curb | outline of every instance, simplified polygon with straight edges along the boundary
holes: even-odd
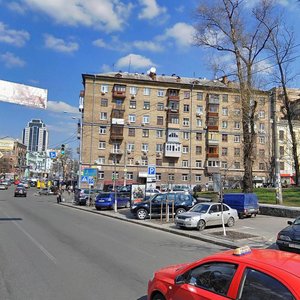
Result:
[[[81,206],[77,206],[70,203],[60,203],[60,205],[88,212],[123,221],[150,228],[182,236],[189,238],[206,242],[211,243],[216,245],[233,249],[241,246],[240,242],[244,240],[239,240],[239,242],[236,242],[229,240],[220,239],[220,238],[216,239],[215,237],[206,235],[195,236],[195,235],[187,233],[182,231],[178,231],[170,228],[164,228],[150,223],[146,223],[142,221],[138,220],[128,219],[121,217],[117,215],[106,214],[106,213],[99,211],[87,209],[85,207]],[[245,245],[245,243],[242,244]]]

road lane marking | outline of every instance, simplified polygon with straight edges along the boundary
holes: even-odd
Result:
[[[55,265],[57,262],[56,258],[47,251],[41,244],[26,231],[17,221],[13,220],[12,221],[19,229],[20,230],[37,246]],[[12,219],[9,215],[4,212],[2,208],[2,211],[6,217]]]

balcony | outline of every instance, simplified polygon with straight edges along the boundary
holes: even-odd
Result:
[[[113,155],[122,155],[123,153],[124,152],[120,149],[114,149],[114,148],[110,150],[110,154]]]
[[[125,98],[126,96],[126,85],[114,85],[112,93],[113,98]]]
[[[219,153],[207,153],[207,158],[219,158]]]
[[[205,169],[206,174],[209,174],[220,173],[220,168],[219,166],[215,166],[213,167],[207,166]]]
[[[181,157],[182,149],[182,147],[180,143],[165,143],[165,157],[177,157],[177,158]]]
[[[180,124],[178,123],[172,123],[168,122],[167,127],[170,129],[180,129]]]
[[[219,126],[217,125],[208,125],[207,127],[208,131],[219,131]]]
[[[217,117],[218,118],[219,117],[219,113],[217,112],[208,111],[207,114],[208,117]]]
[[[178,101],[180,100],[179,93],[180,90],[178,89],[169,89],[168,92],[168,101]]]
[[[208,144],[209,145],[219,145],[219,140],[215,138],[210,138],[207,140]]]

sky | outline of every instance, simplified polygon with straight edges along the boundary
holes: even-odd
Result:
[[[209,64],[210,56],[209,50],[194,46],[193,39],[195,19],[194,13],[199,1],[194,0],[46,0],[0,0],[0,79],[32,86],[48,90],[48,105],[46,110],[30,108],[25,106],[0,102],[0,138],[8,136],[21,139],[23,129],[31,119],[42,119],[49,129],[49,147],[54,148],[64,144],[72,148],[79,146],[76,137],[79,93],[82,88],[82,74],[88,73],[92,74],[115,71],[146,73],[151,67],[155,67],[158,74],[176,74],[182,77],[202,77],[213,79],[213,73]],[[275,0],[277,11],[285,14],[289,26],[294,26],[296,41],[300,44],[300,4],[295,0]],[[300,71],[300,57],[293,62],[293,69]],[[300,77],[297,76],[292,87],[300,87]],[[257,0],[248,0],[249,10]],[[295,48],[296,56],[300,51],[299,47]],[[226,56],[220,56],[226,61]]]

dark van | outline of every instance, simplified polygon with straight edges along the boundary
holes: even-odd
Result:
[[[232,208],[237,210],[239,217],[239,218],[243,218],[246,216],[253,216],[255,217],[259,212],[259,207],[257,195],[253,193],[230,193],[228,194],[224,194],[223,198],[223,202],[228,205]]]

